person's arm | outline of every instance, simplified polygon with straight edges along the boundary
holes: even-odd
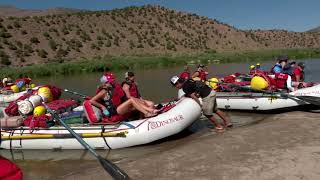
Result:
[[[196,101],[200,106],[202,106],[200,101],[197,95],[195,94],[197,93],[194,93],[190,94],[190,97]]]
[[[127,84],[125,83],[124,83],[122,88],[125,93],[126,96],[129,100],[131,97],[129,88],[131,87]]]
[[[103,90],[100,91],[100,92],[90,99],[90,103],[95,106],[101,109],[102,111],[106,109],[106,108],[103,104],[99,103],[99,101],[101,98],[102,100],[106,92],[107,91],[103,89]]]
[[[286,82],[287,86],[287,87],[291,92],[295,90],[292,86],[292,82],[291,77],[289,74]]]
[[[199,76],[199,72],[197,70],[192,76],[192,78],[198,77]]]

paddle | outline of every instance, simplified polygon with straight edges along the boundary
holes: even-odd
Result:
[[[64,89],[64,93],[65,92],[72,94],[77,95],[85,99],[90,99],[90,97],[80,93],[73,91],[67,90],[69,89]]]
[[[297,96],[286,93],[282,93],[271,91],[261,90],[257,90],[250,87],[242,86],[236,84],[228,83],[218,82],[214,81],[210,81],[208,82],[212,82],[220,84],[225,84],[229,86],[229,87],[233,87],[238,89],[241,90],[252,92],[256,92],[261,93],[273,95],[278,97],[296,99],[294,98],[301,100],[310,104],[317,105],[315,106],[320,106],[320,97],[314,96]],[[263,95],[262,96],[263,98]]]
[[[114,179],[119,180],[126,180],[131,178],[122,170],[114,164],[111,162],[103,158],[99,155],[96,152],[92,147],[88,144],[76,133],[63,121],[60,119],[58,115],[43,102],[43,104],[49,112],[53,115],[54,119],[58,120],[60,124],[66,128],[77,140],[83,147],[91,152],[93,156],[95,156],[99,161],[102,166]]]

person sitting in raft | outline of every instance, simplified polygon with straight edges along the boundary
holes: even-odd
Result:
[[[259,71],[263,71],[261,67],[260,63],[257,63],[256,66],[256,70]]]
[[[288,75],[293,76],[293,71],[295,70],[296,66],[296,62],[294,61],[290,61],[292,62],[287,63],[284,67],[283,69],[285,74],[290,74]]]
[[[14,86],[14,84],[11,78],[9,77],[5,77],[4,79],[3,77],[2,83],[2,87],[5,88],[10,88],[13,84]]]
[[[215,113],[223,120],[225,128],[226,127],[231,127],[232,125],[231,121],[227,118],[227,117],[221,110],[217,109],[216,94],[216,92],[203,82],[201,81],[195,81],[191,79],[186,80],[178,77],[179,76],[173,76],[170,81],[172,85],[179,89],[181,89],[185,92],[184,96],[189,97],[193,99],[202,107],[203,113],[215,126],[216,131],[217,130],[221,130],[225,129],[218,123],[216,119],[213,115],[213,113]],[[198,98],[202,98],[202,106],[201,104]]]
[[[298,88],[310,87],[314,84],[312,83],[308,83],[304,82],[305,78],[304,72],[305,64],[303,62],[299,62],[298,64],[293,71],[292,80],[294,84],[294,86]]]
[[[125,80],[126,81],[122,82],[122,88],[127,98],[128,99],[133,98],[131,97],[136,98],[141,103],[151,108],[153,108],[155,104],[151,101],[143,99],[140,94],[138,88],[138,87],[135,80],[135,76],[133,72],[126,72],[125,75]]]
[[[201,64],[199,64],[198,67],[197,72],[196,70],[192,76],[192,79],[196,79],[198,78],[202,81],[206,81],[207,79],[208,72],[204,69],[205,67],[205,65]]]
[[[184,71],[181,73],[179,77],[185,79],[190,79],[191,76],[189,66],[187,65],[184,66]]]
[[[272,68],[270,72],[272,74],[280,73],[284,73],[284,72],[283,68],[286,66],[288,59],[289,59],[287,55],[281,55],[283,56],[279,56],[278,59],[278,63],[275,64]]]
[[[256,73],[256,69],[254,65],[251,65],[250,68],[249,74],[252,75],[254,75]]]
[[[20,89],[24,87],[27,88],[29,88],[31,84],[32,79],[30,77],[21,75],[19,77],[15,82],[15,83],[19,88]]]
[[[125,100],[120,95],[125,92],[123,92],[121,88],[120,89],[116,88],[113,84],[114,84],[115,78],[109,75],[107,76],[103,76],[101,79],[101,83],[102,81],[103,85],[99,87],[99,89],[97,93],[94,97],[91,98],[90,103],[95,106],[99,108],[103,113],[105,116],[109,117],[115,115],[126,115],[126,114],[131,112],[137,110],[144,114],[146,118],[147,117],[155,116],[157,114],[158,110],[152,109],[148,107],[136,100],[136,98],[132,98]]]

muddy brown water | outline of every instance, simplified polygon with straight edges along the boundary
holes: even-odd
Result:
[[[22,168],[26,179],[62,179],[67,176],[74,174],[81,174],[83,169],[97,168],[100,164],[93,158],[89,152],[82,150],[16,150],[12,151],[4,150],[0,150],[0,155],[12,160]],[[117,150],[105,151],[97,151],[101,156],[105,157],[115,163],[134,161],[149,154],[155,154],[170,150],[177,146],[191,141],[195,141],[200,137],[204,137],[211,133],[209,130],[212,126],[208,120],[202,118],[194,123],[189,129],[178,135],[151,144]],[[182,67],[171,67],[173,68],[160,69],[140,70],[135,72],[141,94],[146,98],[158,102],[164,102],[176,97],[177,93],[176,89],[172,87],[169,82],[170,77],[177,74],[182,71]],[[84,74],[66,77],[54,77],[38,79],[38,83],[51,84],[88,95],[93,95],[98,84],[101,73],[95,73],[93,74]],[[232,120],[236,128],[257,123],[275,114],[268,114],[241,112],[227,112],[227,114]],[[228,75],[234,72],[246,72],[251,64],[245,63],[235,64],[234,62],[229,64],[213,64],[208,66],[209,77]],[[306,64],[306,77],[307,81],[319,81],[319,73],[320,61],[314,59],[304,61]],[[272,61],[266,63],[262,63],[262,67],[266,69],[270,69],[272,65]],[[124,72],[115,73],[118,79],[123,79]],[[191,65],[191,71],[195,70],[194,65]]]

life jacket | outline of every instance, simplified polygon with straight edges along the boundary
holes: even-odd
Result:
[[[191,77],[190,72],[186,71],[185,71],[180,74],[180,78],[185,79],[189,79]]]
[[[202,81],[206,81],[207,77],[206,79],[207,74],[206,71],[202,70],[199,70],[195,72],[199,72],[199,76],[198,76]]]
[[[23,82],[24,84],[28,84],[28,86],[31,82],[31,79],[29,78],[19,78],[21,79],[17,79],[15,82],[15,84],[18,84],[18,82]]]
[[[252,70],[250,70],[249,73],[250,75],[254,75],[257,71],[254,69]]]
[[[274,78],[275,82],[275,86],[278,88],[282,89],[286,89],[287,87],[286,81],[287,81],[289,75],[287,74],[280,73],[276,73],[275,76],[275,80]]]
[[[297,70],[300,72],[300,81],[304,81],[304,71],[300,70],[297,66],[293,72],[292,79],[292,81],[296,81],[296,77],[294,72]]]
[[[0,179],[3,180],[22,180],[23,178],[23,174],[20,168],[12,162],[7,159],[4,158],[0,156]]]
[[[280,64],[276,64],[270,69],[270,73],[275,74],[277,73],[274,71],[275,66],[276,67],[278,67],[282,69],[282,66]],[[282,72],[282,71],[281,70],[281,72]]]
[[[235,81],[235,76],[231,75],[230,75],[223,77],[223,81],[226,83],[234,83]]]
[[[135,82],[134,82],[127,80],[128,81],[124,81],[122,84],[122,86],[125,84],[129,85],[129,92],[132,97],[139,98],[141,97],[139,92],[138,89],[138,88]]]

